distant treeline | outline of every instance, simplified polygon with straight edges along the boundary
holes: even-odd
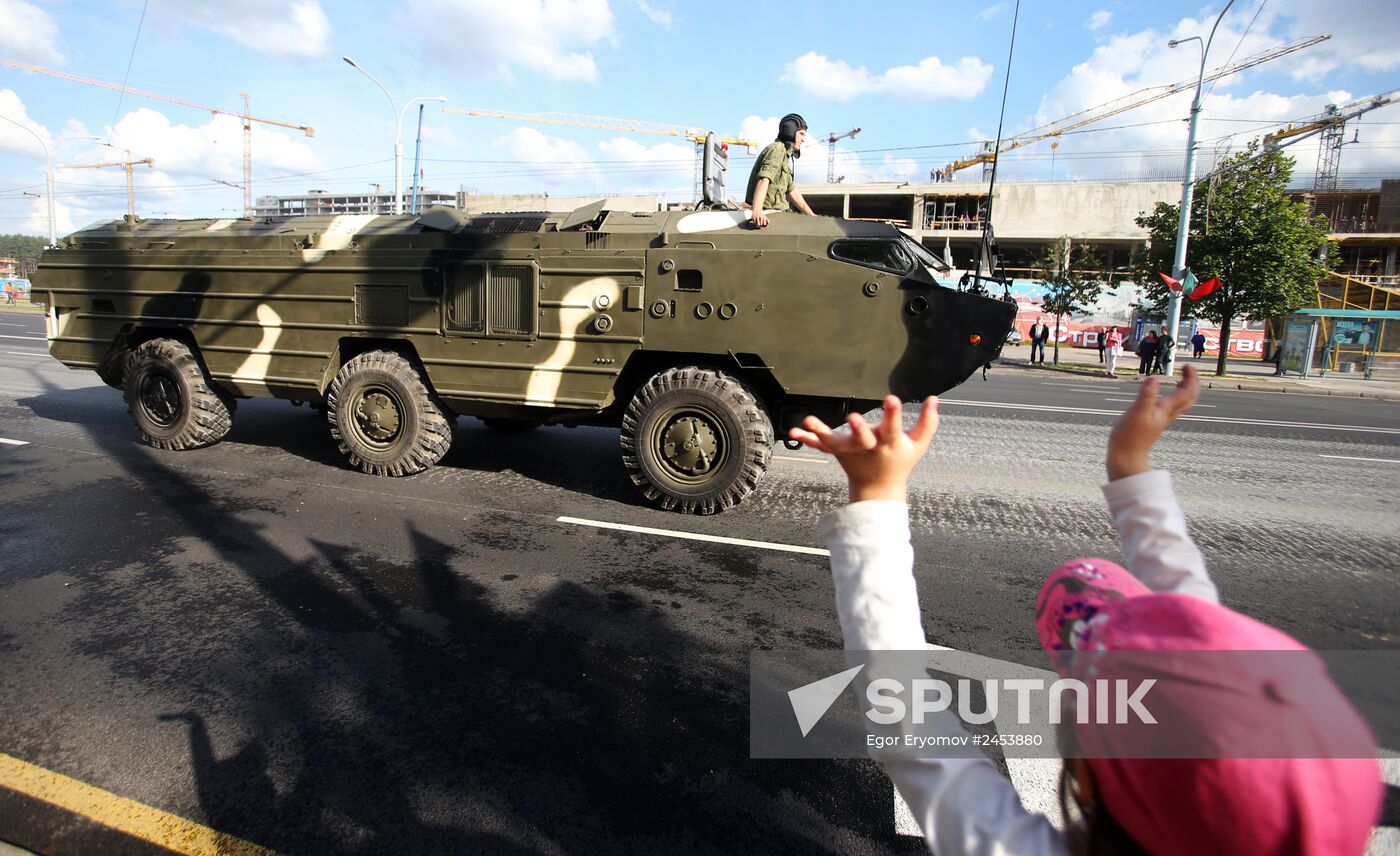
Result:
[[[41,237],[17,234],[0,234],[0,258],[14,258],[19,260],[22,268],[32,268],[38,261],[47,240]]]

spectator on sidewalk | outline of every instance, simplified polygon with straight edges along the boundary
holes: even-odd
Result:
[[[1149,330],[1145,336],[1138,343],[1136,352],[1140,359],[1140,365],[1138,371],[1138,375],[1148,375],[1153,363],[1157,350],[1156,333]]]
[[[1153,374],[1165,374],[1166,364],[1170,361],[1175,344],[1174,340],[1163,327],[1159,332],[1156,342],[1156,347],[1151,372]]]
[[[1104,364],[1105,358],[1107,328],[1100,327],[1096,334],[1097,342],[1097,347],[1099,362]]]
[[[1197,331],[1190,340],[1192,345],[1193,352],[1192,359],[1197,359],[1203,356],[1206,342],[1206,338],[1203,333]]]
[[[1116,377],[1117,361],[1122,352],[1122,337],[1116,327],[1109,327],[1104,337],[1105,351],[1107,360],[1106,369],[1108,377]]]
[[[1050,336],[1050,331],[1041,318],[1037,319],[1030,329],[1031,351],[1030,364],[1036,365],[1037,347],[1039,350],[1039,364],[1043,365],[1045,358],[1045,345]]]

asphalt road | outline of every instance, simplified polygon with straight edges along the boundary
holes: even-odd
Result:
[[[623,472],[614,430],[552,428],[506,437],[464,418],[444,462],[412,479],[380,479],[348,470],[315,413],[280,402],[241,401],[230,437],[210,449],[174,454],[139,446],[118,392],[47,358],[39,318],[0,313],[0,438],[28,445],[0,445],[4,543],[0,572],[0,753],[282,852],[918,852],[919,843],[895,837],[890,785],[865,761],[753,761],[748,758],[748,652],[758,648],[839,647],[827,562],[821,556],[577,525],[559,517],[817,547],[819,517],[845,499],[840,469],[811,452],[780,449],[759,492],[736,512],[709,518],[682,517],[646,507]],[[1400,403],[1208,389],[1198,409],[1160,444],[1155,463],[1172,471],[1192,528],[1228,603],[1323,649],[1400,649]],[[1046,570],[1077,555],[1121,556],[1098,490],[1106,431],[1135,387],[1032,370],[999,369],[944,396],[944,427],[911,486],[917,572],[929,640],[972,651],[1034,648],[1032,601]],[[40,802],[0,792],[0,838],[46,852],[142,851],[142,846]]]

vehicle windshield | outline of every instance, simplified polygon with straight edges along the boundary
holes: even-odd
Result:
[[[828,252],[832,258],[899,274],[908,274],[913,268],[915,263],[911,257],[912,254],[900,240],[882,239],[843,239],[832,242]]]
[[[906,236],[902,238],[904,245],[919,263],[930,269],[930,272],[947,273],[951,272],[949,266],[941,259],[926,248],[919,242]]]

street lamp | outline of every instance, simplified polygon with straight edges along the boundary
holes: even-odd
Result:
[[[56,246],[56,232],[53,194],[54,190],[54,177],[53,166],[50,148],[37,133],[27,126],[9,117],[0,116],[8,122],[24,130],[36,139],[44,151],[46,164],[45,168],[48,232],[48,246]]]
[[[1197,128],[1201,106],[1204,69],[1211,43],[1221,20],[1236,0],[1229,0],[1212,27],[1209,36],[1202,44],[1200,36],[1169,40],[1168,47],[1173,48],[1190,41],[1196,41],[1201,47],[1201,56],[1197,83],[1190,113],[1188,138],[1181,204],[1173,266],[1173,275],[1179,281],[1183,279],[1186,262],[1190,217],[1194,188]],[[1182,294],[1173,290],[1169,295],[1167,331],[1174,341],[1177,337],[1180,320]],[[1165,356],[1162,369],[1167,376],[1173,376],[1176,348],[1172,348]]]
[[[401,112],[394,99],[386,87],[348,56],[342,56],[342,60],[358,70],[379,87],[389,101],[395,118],[395,126],[394,171],[395,175],[394,208],[396,214],[403,214],[402,187],[402,120],[411,105],[420,101],[432,101],[445,102],[447,98],[442,96],[413,98],[407,101]]]

